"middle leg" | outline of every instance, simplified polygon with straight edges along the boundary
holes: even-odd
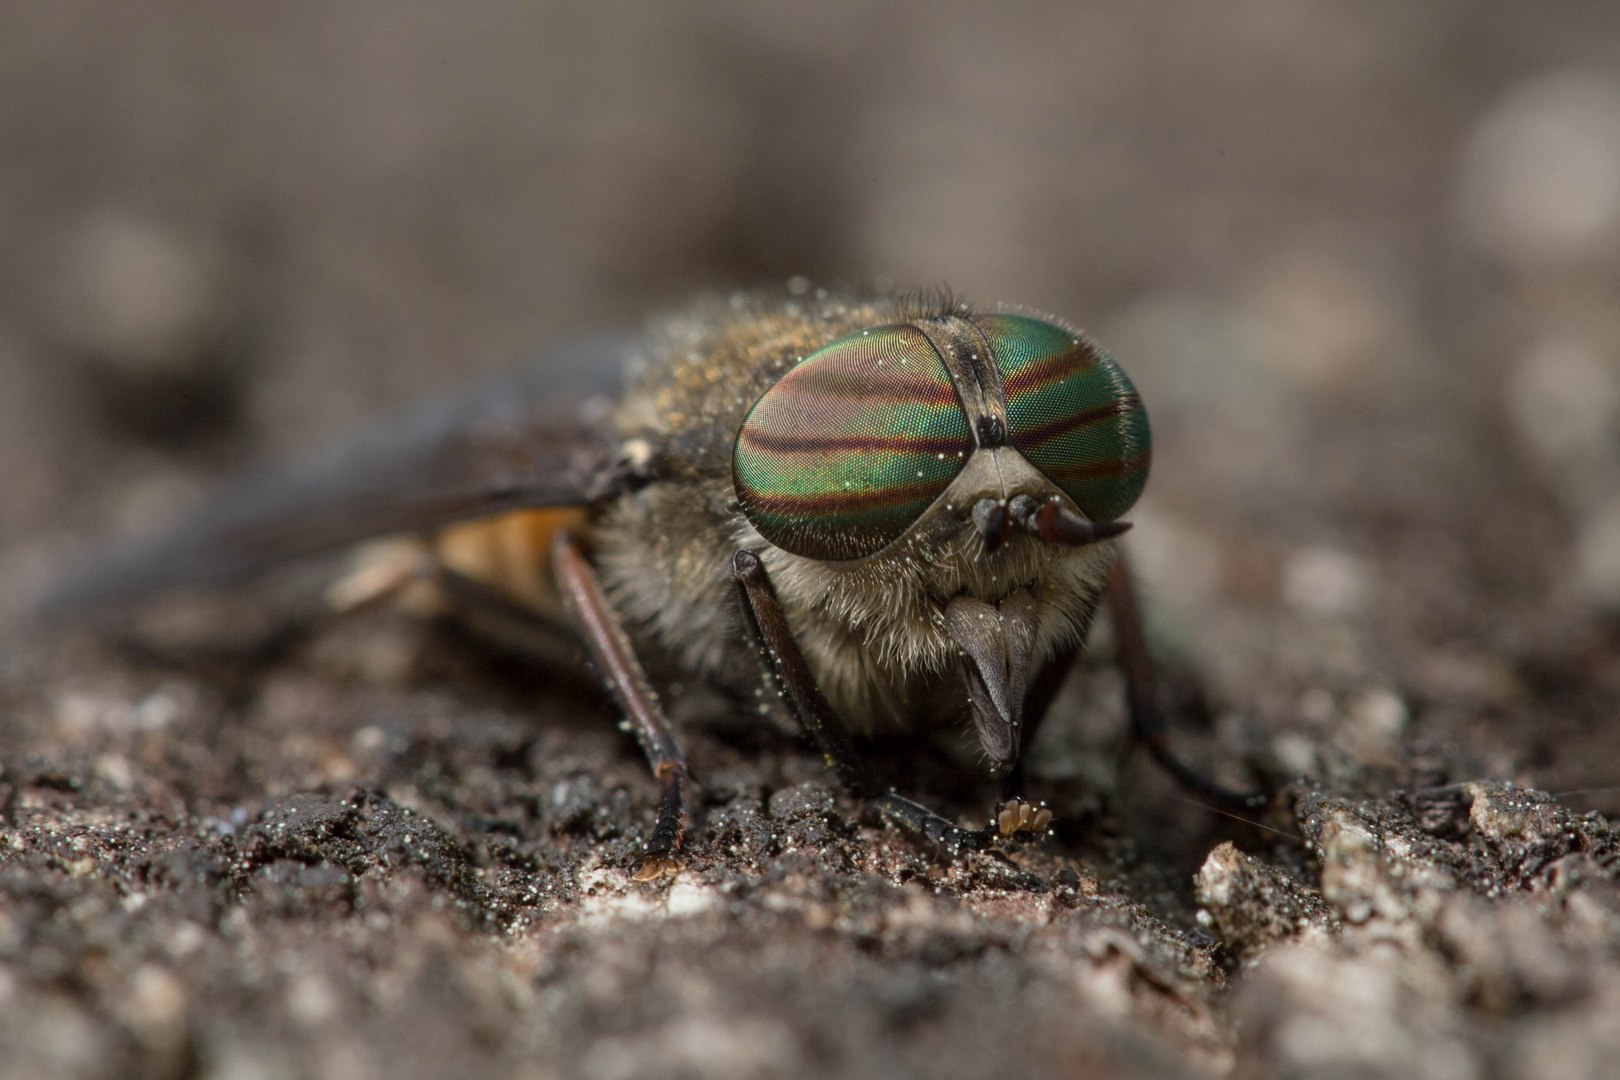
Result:
[[[1137,594],[1126,558],[1121,551],[1113,565],[1106,589],[1115,632],[1118,661],[1126,677],[1133,738],[1145,745],[1158,764],[1186,789],[1224,809],[1252,811],[1264,808],[1270,801],[1266,793],[1234,792],[1218,784],[1187,765],[1173,752],[1169,737],[1169,727],[1157,700],[1157,680],[1146,642]]]
[[[660,782],[661,794],[655,827],[642,860],[632,875],[637,880],[648,881],[677,873],[687,820],[686,795],[688,772],[681,748],[613,607],[609,603],[594,570],[576,540],[566,532],[558,532],[552,547],[552,561],[559,590],[612,694]]]

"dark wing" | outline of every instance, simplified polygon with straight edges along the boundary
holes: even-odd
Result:
[[[293,560],[372,537],[417,531],[514,509],[581,504],[612,494],[619,443],[607,419],[611,393],[616,390],[629,344],[624,338],[593,338],[548,351],[533,363],[461,397],[439,402],[376,428],[349,443],[290,468],[243,479],[154,540],[108,554],[46,595],[41,611],[58,612],[136,600],[178,586],[216,586],[242,581]]]

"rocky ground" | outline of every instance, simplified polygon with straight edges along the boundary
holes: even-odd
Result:
[[[1120,763],[1118,708],[1095,703],[1119,689],[1107,669],[1081,673],[1039,749],[1061,826],[1044,841],[948,860],[872,822],[831,790],[812,753],[775,737],[697,730],[691,754],[704,794],[687,868],[673,883],[634,884],[625,872],[651,824],[657,789],[600,701],[489,658],[483,643],[384,614],[368,625],[318,632],[272,660],[196,669],[81,642],[9,652],[0,841],[0,1032],[6,1076],[538,1076],[960,1075],[1602,1077],[1620,1045],[1620,837],[1599,813],[1581,814],[1538,790],[1432,773],[1337,785],[1307,778],[1281,784],[1272,810],[1251,826],[1190,804],[1144,762]],[[411,679],[345,679],[336,662],[385,650],[410,655]],[[910,747],[888,747],[893,769],[929,787]],[[1095,782],[1062,774],[1083,764],[1123,785],[1102,799]],[[970,819],[984,811],[970,796],[954,805]]]

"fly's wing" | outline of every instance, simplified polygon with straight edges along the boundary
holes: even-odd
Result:
[[[607,420],[610,393],[616,390],[629,342],[622,338],[593,338],[551,350],[524,368],[459,398],[440,402],[370,431],[351,443],[287,469],[244,479],[157,538],[105,556],[46,595],[42,611],[62,612],[137,600],[179,586],[218,586],[245,580],[290,561],[372,537],[417,531],[514,509],[582,504],[614,493],[618,442]]]

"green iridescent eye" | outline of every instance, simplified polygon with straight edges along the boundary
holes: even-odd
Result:
[[[908,325],[886,325],[847,336],[804,358],[755,404],[738,434],[733,457],[734,484],[741,508],[755,528],[771,543],[795,554],[827,561],[849,560],[872,554],[897,539],[946,488],[974,449],[966,419],[943,363],[924,333]]]
[[[1151,460],[1151,437],[1146,414],[1131,382],[1112,358],[1089,342],[1053,324],[1027,316],[998,314],[979,316],[974,320],[989,340],[1003,378],[1012,444],[1066,493],[1091,521],[1112,521],[1126,512],[1137,500],[1145,484]]]

